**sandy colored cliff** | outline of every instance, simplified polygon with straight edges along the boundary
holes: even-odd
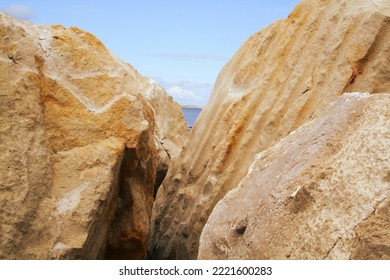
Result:
[[[387,1],[345,0],[304,0],[291,13],[287,19],[280,20],[250,37],[221,71],[208,104],[203,110],[181,154],[169,171],[153,207],[151,240],[149,254],[150,258],[167,259],[196,259],[198,252],[200,234],[216,203],[239,184],[253,162],[256,154],[270,147],[305,123],[327,112],[330,103],[345,92],[364,92],[377,93],[390,92],[390,29],[389,6]]]
[[[15,20],[4,14],[0,14],[0,185],[0,259],[141,258],[145,257],[156,177],[165,175],[168,159],[179,153],[188,132],[183,115],[178,104],[174,103],[162,88],[151,80],[140,75],[133,67],[117,58],[92,34],[73,27],[38,25]]]

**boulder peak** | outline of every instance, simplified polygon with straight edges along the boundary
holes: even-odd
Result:
[[[178,154],[189,132],[180,108],[163,89],[138,73],[134,68],[111,53],[94,35],[74,27],[68,28],[58,25],[38,25],[14,19],[6,14],[0,13],[0,138],[0,151],[2,159],[0,166],[0,220],[0,259],[64,259],[83,258],[92,259],[109,257],[122,258],[145,258],[149,232],[149,224],[157,176],[161,179],[165,174],[169,158],[167,152],[174,155]]]

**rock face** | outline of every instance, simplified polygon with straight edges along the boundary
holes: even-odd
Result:
[[[368,92],[373,93],[390,92],[390,44],[390,12],[388,1],[346,0],[305,0],[294,9],[287,19],[280,20],[249,38],[222,70],[218,78],[208,105],[203,109],[181,154],[175,161],[158,193],[153,209],[152,220],[152,235],[149,253],[151,258],[193,259],[197,257],[200,234],[209,216],[217,202],[230,190],[236,187],[246,174],[257,153],[270,147],[304,123],[323,114],[331,103],[344,92]]]
[[[0,168],[0,259],[90,258],[143,258],[145,254],[157,170],[163,173],[168,158],[179,153],[188,132],[179,104],[174,103],[164,90],[149,79],[141,76],[134,68],[118,59],[94,36],[77,28],[37,25],[15,20],[5,14],[0,14],[0,150],[1,155]]]
[[[304,125],[269,149],[259,153],[238,187],[231,191],[216,205],[205,226],[200,239],[199,258],[206,259],[390,259],[390,165],[388,160],[390,140],[390,94],[346,94],[339,98],[326,115]]]

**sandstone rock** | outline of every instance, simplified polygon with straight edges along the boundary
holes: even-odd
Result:
[[[60,259],[73,259],[85,258],[90,259],[103,258],[105,253],[105,245],[117,206],[117,199],[119,191],[119,174],[124,152],[124,143],[115,138],[103,140],[97,143],[54,154],[52,158],[53,166],[53,181],[49,199],[43,202],[41,208],[43,215],[37,219],[36,228],[42,227],[42,221],[51,225],[46,232],[45,227],[40,231],[46,236],[50,232],[55,240],[41,240],[42,244],[51,244],[55,241],[54,247],[49,248],[39,247],[43,254],[50,250],[49,258]],[[46,215],[49,208],[54,215]],[[36,253],[35,249],[29,253],[32,255]]]
[[[161,145],[167,153],[169,158],[173,158],[179,155],[185,140],[187,139],[189,132],[183,113],[179,104],[173,102],[172,97],[165,93],[165,90],[153,80],[149,79],[146,86],[145,95],[146,98],[152,106],[156,117],[156,127],[157,129],[156,134]]]
[[[389,173],[390,169],[388,148],[390,144],[390,94],[344,94],[325,115],[304,125],[270,148],[258,154],[248,173],[236,188],[228,193],[215,207],[204,228],[200,240],[199,259],[390,259],[390,186]]]
[[[15,20],[5,14],[0,14],[0,150],[1,156],[0,177],[0,258],[28,258],[35,259],[58,258],[101,258],[105,257],[126,258],[144,258],[149,232],[149,224],[158,164],[165,166],[168,155],[165,150],[172,155],[177,154],[188,133],[184,118],[178,105],[173,102],[163,89],[138,73],[133,67],[117,58],[97,39],[91,34],[73,27],[37,25]]]
[[[257,153],[268,148],[309,120],[317,117],[326,112],[328,105],[344,92],[369,92],[373,93],[390,92],[390,44],[390,21],[387,1],[347,0],[314,1],[305,0],[294,9],[287,19],[280,20],[250,37],[221,71],[208,104],[202,111],[181,154],[175,161],[158,193],[153,209],[152,220],[152,235],[149,253],[151,258],[196,258],[201,231],[216,203],[230,190],[236,187],[247,172]]]

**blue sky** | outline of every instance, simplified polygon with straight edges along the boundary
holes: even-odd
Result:
[[[142,0],[134,1],[115,0],[107,1],[99,0],[89,1],[81,0],[53,1],[21,0],[17,1],[7,0],[0,0],[0,10],[8,12],[18,18],[41,24],[61,24],[67,27],[76,26],[92,33],[120,58],[136,67],[141,74],[151,77],[163,85],[176,101],[182,104],[205,105],[207,101],[216,77],[223,66],[249,36],[278,19],[286,17],[300,1],[296,0],[162,0]]]

